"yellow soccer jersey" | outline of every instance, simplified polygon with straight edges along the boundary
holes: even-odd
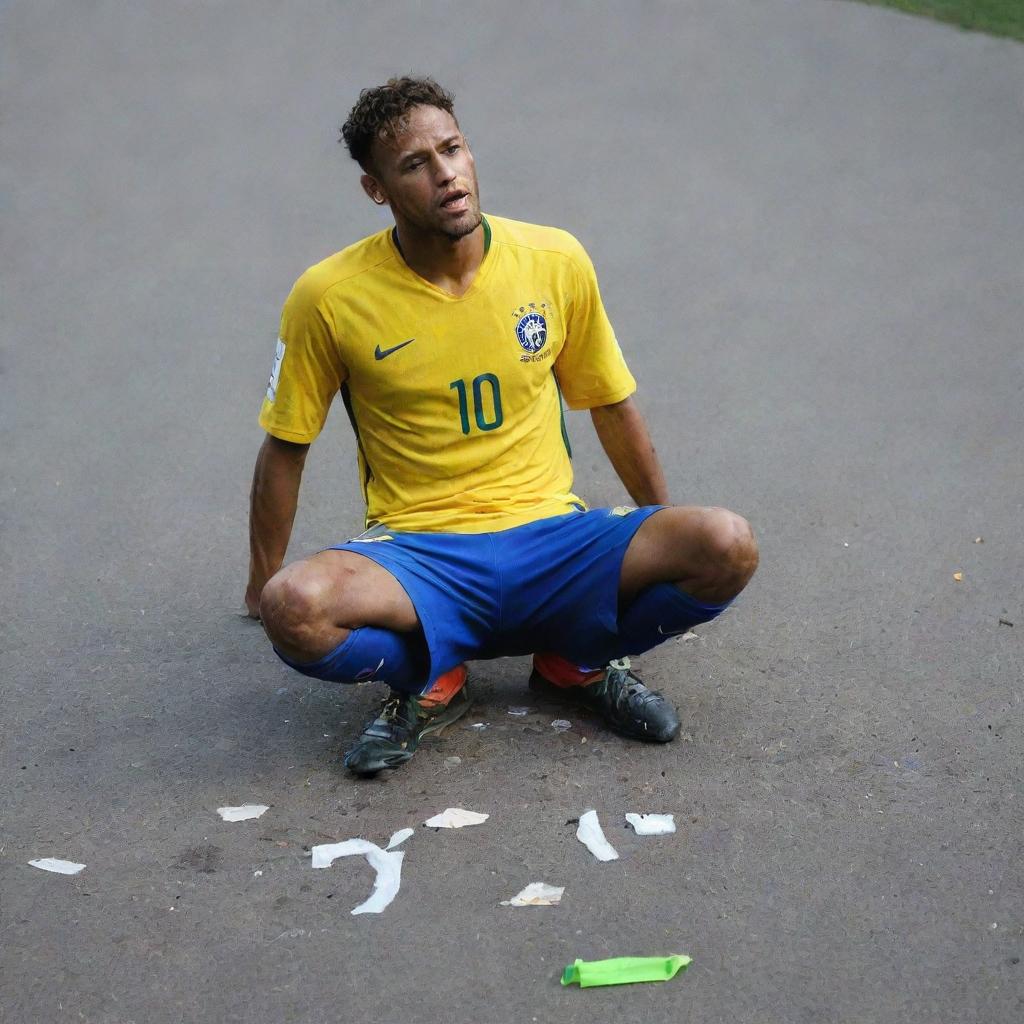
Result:
[[[636,390],[602,304],[593,267],[583,247],[566,231],[492,217],[485,219],[485,255],[469,291],[457,298],[427,282],[406,265],[389,229],[361,241],[305,271],[285,303],[273,371],[259,419],[262,427],[278,439],[311,443],[321,431],[334,396],[340,392],[357,435],[361,481],[368,522],[382,522],[394,530],[473,533],[501,530],[565,512],[582,503],[572,492],[572,471],[560,396],[575,410],[619,402]]]

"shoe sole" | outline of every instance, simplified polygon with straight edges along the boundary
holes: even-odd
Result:
[[[430,735],[438,734],[466,714],[473,705],[475,699],[467,694],[464,700],[459,702],[457,707],[452,706],[456,698],[448,706],[445,711],[434,718],[420,733],[420,738]],[[465,693],[464,689],[459,693]]]

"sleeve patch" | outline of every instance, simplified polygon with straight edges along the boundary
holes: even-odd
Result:
[[[275,356],[269,381],[267,386],[266,397],[272,403],[275,401],[281,367],[285,352],[286,347],[284,342],[279,338],[276,344]]]

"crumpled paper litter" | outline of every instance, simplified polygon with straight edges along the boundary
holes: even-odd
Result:
[[[554,906],[559,904],[565,888],[552,886],[542,882],[535,882],[529,884],[511,899],[501,901],[501,905],[518,907],[533,906]]]
[[[583,843],[598,860],[604,862],[619,859],[618,853],[608,842],[601,827],[596,810],[589,810],[580,816],[576,836]]]
[[[268,805],[250,804],[243,805],[233,807],[227,806],[218,808],[217,812],[223,820],[230,822],[237,822],[261,817],[268,809]]]
[[[415,830],[411,828],[404,828],[394,833],[391,837],[386,847],[386,850],[391,850],[404,842],[413,835]]]
[[[339,857],[363,855],[376,872],[373,892],[369,898],[351,911],[352,916],[367,913],[380,913],[394,900],[400,888],[401,868],[404,857],[404,851],[389,852],[364,839],[354,838],[343,842],[314,846],[311,851],[313,868],[327,868]]]
[[[458,828],[483,823],[489,818],[489,814],[471,811],[460,808],[447,808],[444,812],[437,814],[424,822],[424,826],[438,828]]]
[[[32,866],[45,871],[62,874],[73,875],[78,873],[84,869],[87,865],[54,858],[43,858],[27,862]]]
[[[673,814],[648,814],[626,813],[625,817],[627,822],[631,825],[637,835],[653,835],[670,834],[676,831]]]

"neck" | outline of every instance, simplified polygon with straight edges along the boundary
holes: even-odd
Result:
[[[406,222],[396,223],[397,243],[405,262],[415,273],[436,286],[456,296],[464,294],[472,283],[483,259],[485,249],[483,222],[469,234],[457,239],[448,238],[435,232],[422,232]]]

